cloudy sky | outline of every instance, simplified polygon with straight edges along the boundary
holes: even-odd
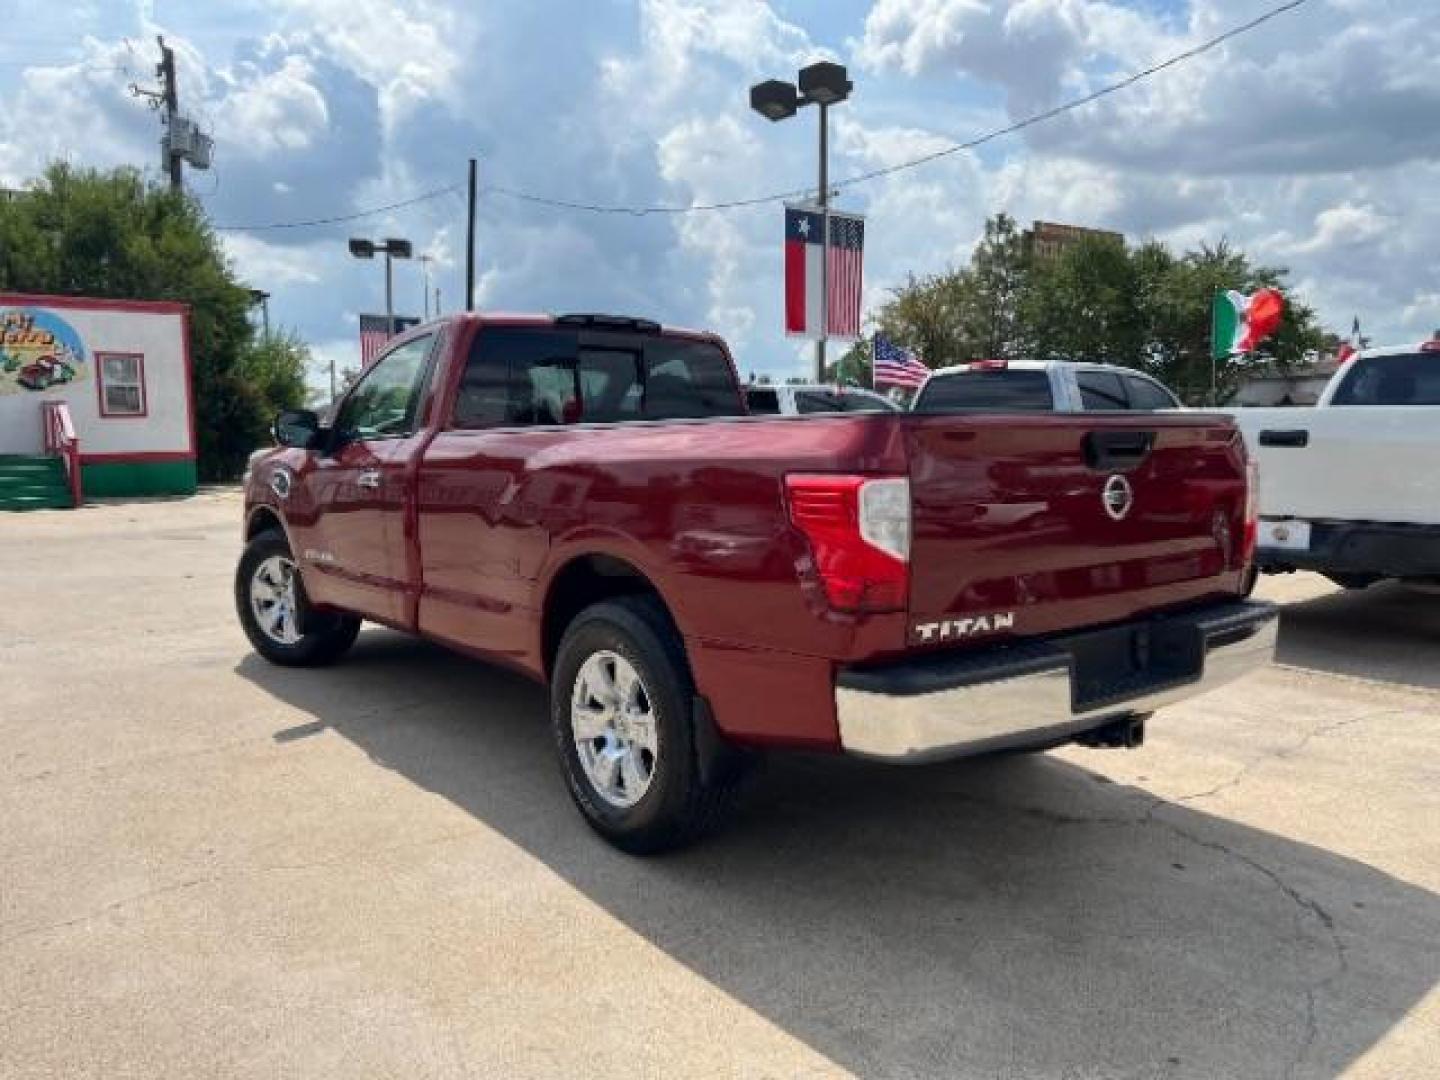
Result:
[[[814,182],[814,116],[769,125],[746,108],[747,85],[825,56],[849,65],[856,96],[834,112],[832,176],[839,178],[912,159],[1080,95],[1249,19],[1278,0],[406,0],[0,1],[0,186],[19,186],[53,158],[86,165],[137,164],[158,173],[158,119],[125,89],[132,80],[152,85],[158,31],[177,49],[183,104],[216,138],[215,168],[186,177],[217,225],[250,226],[342,215],[462,183],[468,156],[481,159],[480,306],[510,310],[611,310],[718,329],[732,340],[743,370],[799,373],[801,351],[780,332],[781,211],[774,205],[705,214],[594,214],[519,201],[513,192],[611,206],[684,206],[790,191]],[[1219,50],[1075,113],[971,152],[846,188],[839,204],[869,214],[867,296],[872,307],[903,277],[963,262],[989,212],[1099,226],[1182,245],[1226,237],[1262,260],[1290,267],[1294,284],[1332,329],[1347,329],[1354,314],[1378,342],[1419,338],[1440,324],[1440,5],[1436,0],[1314,0]],[[322,357],[354,362],[356,312],[382,308],[380,267],[347,256],[347,235],[406,236],[427,254],[446,309],[463,293],[464,196],[451,193],[346,225],[226,231],[228,253],[251,284],[273,292],[272,319],[298,329]],[[421,266],[397,265],[397,309],[420,313]]]

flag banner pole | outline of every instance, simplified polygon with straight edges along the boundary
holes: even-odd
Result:
[[[816,202],[786,203],[783,208],[785,230],[783,248],[784,274],[783,306],[786,336],[818,341],[822,335],[845,343],[860,340],[865,226],[864,215],[829,208],[827,216]],[[829,244],[823,242],[828,232]]]

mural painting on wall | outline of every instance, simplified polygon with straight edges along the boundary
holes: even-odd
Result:
[[[27,307],[0,307],[0,395],[57,389],[87,378],[89,366],[83,341],[71,325],[52,311]]]

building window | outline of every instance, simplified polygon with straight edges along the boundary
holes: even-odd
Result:
[[[100,416],[105,417],[143,417],[147,415],[147,408],[144,379],[144,359],[141,353],[109,353],[97,352],[96,357],[100,403]]]

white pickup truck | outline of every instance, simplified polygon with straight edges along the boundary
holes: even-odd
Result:
[[[1433,582],[1440,580],[1440,333],[1424,343],[1364,351],[1336,372],[1314,408],[1242,408],[1232,412],[1259,466],[1260,487],[1257,565],[1262,572],[1319,571],[1346,588],[1362,588],[1384,577]]]

